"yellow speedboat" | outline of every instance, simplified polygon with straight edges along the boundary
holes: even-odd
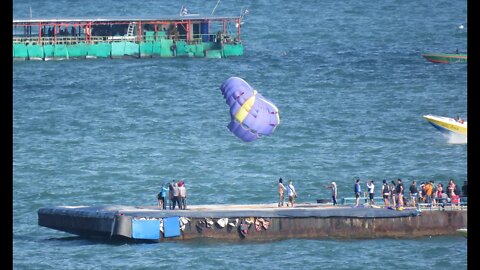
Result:
[[[453,118],[431,115],[424,115],[423,117],[431,124],[436,128],[442,132],[447,133],[452,133],[467,136],[467,121],[464,120],[460,118]]]

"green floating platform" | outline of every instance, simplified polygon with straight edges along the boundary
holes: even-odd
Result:
[[[44,51],[43,46],[34,44],[29,44],[28,46],[27,44],[28,58],[30,60],[43,60],[44,58]]]
[[[166,58],[175,57],[195,57],[222,58],[243,55],[243,44],[225,44],[222,46],[216,43],[210,42],[205,42],[190,44],[184,41],[176,41],[174,46],[174,40],[162,38],[155,41],[150,41],[138,43],[129,41],[101,42],[90,44],[84,42],[71,44],[28,44],[19,43],[13,44],[13,48],[12,52],[14,60],[54,60],[96,58],[123,58],[127,57],[138,58],[143,58],[162,57]],[[153,40],[150,36],[149,40]]]
[[[206,57],[209,58],[222,58],[222,51],[220,50],[207,50],[206,53]]]

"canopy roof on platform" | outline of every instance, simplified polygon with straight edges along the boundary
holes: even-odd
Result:
[[[94,18],[63,18],[29,19],[14,19],[12,24],[27,24],[50,23],[73,23],[90,22],[94,23],[99,22],[99,23],[112,22],[134,22],[169,21],[174,21],[178,22],[192,20],[200,21],[203,20],[210,20],[208,21],[217,20],[238,20],[241,16],[208,16],[200,15],[194,14],[196,15],[188,15],[182,16],[178,15],[172,16],[146,17],[116,17]]]

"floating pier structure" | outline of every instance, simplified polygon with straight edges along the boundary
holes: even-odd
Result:
[[[131,206],[113,205],[45,207],[38,210],[38,225],[45,227],[87,237],[141,241],[152,241],[156,242],[201,239],[269,241],[293,238],[323,238],[364,239],[384,237],[404,238],[443,235],[456,235],[457,229],[467,227],[467,212],[466,207],[455,209],[439,210],[432,208],[421,211],[417,209],[406,209],[400,211],[383,208],[340,206],[313,204],[299,204],[292,208],[283,207],[279,208],[276,204],[260,204],[256,205],[192,205],[186,210],[164,210],[154,206]]]
[[[241,33],[242,17],[207,16],[193,15],[166,16],[159,18],[126,18],[38,19],[13,20],[13,60],[54,60],[100,58],[134,58],[171,57],[195,57],[222,58],[243,55],[243,45],[241,41]]]

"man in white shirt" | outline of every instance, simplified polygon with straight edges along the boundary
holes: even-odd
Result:
[[[180,198],[179,205],[179,209],[182,210],[186,210],[186,195],[187,197],[186,189],[185,185],[183,181],[181,181],[178,183],[179,197]]]
[[[375,204],[374,203],[374,183],[372,179],[371,181],[367,183],[367,187],[369,192],[370,204],[371,205]]]
[[[295,202],[295,198],[297,197],[297,193],[296,193],[294,185],[292,179],[291,181],[290,179],[289,184],[287,187],[287,192],[289,199],[289,204],[288,202],[287,206],[293,207]]]

